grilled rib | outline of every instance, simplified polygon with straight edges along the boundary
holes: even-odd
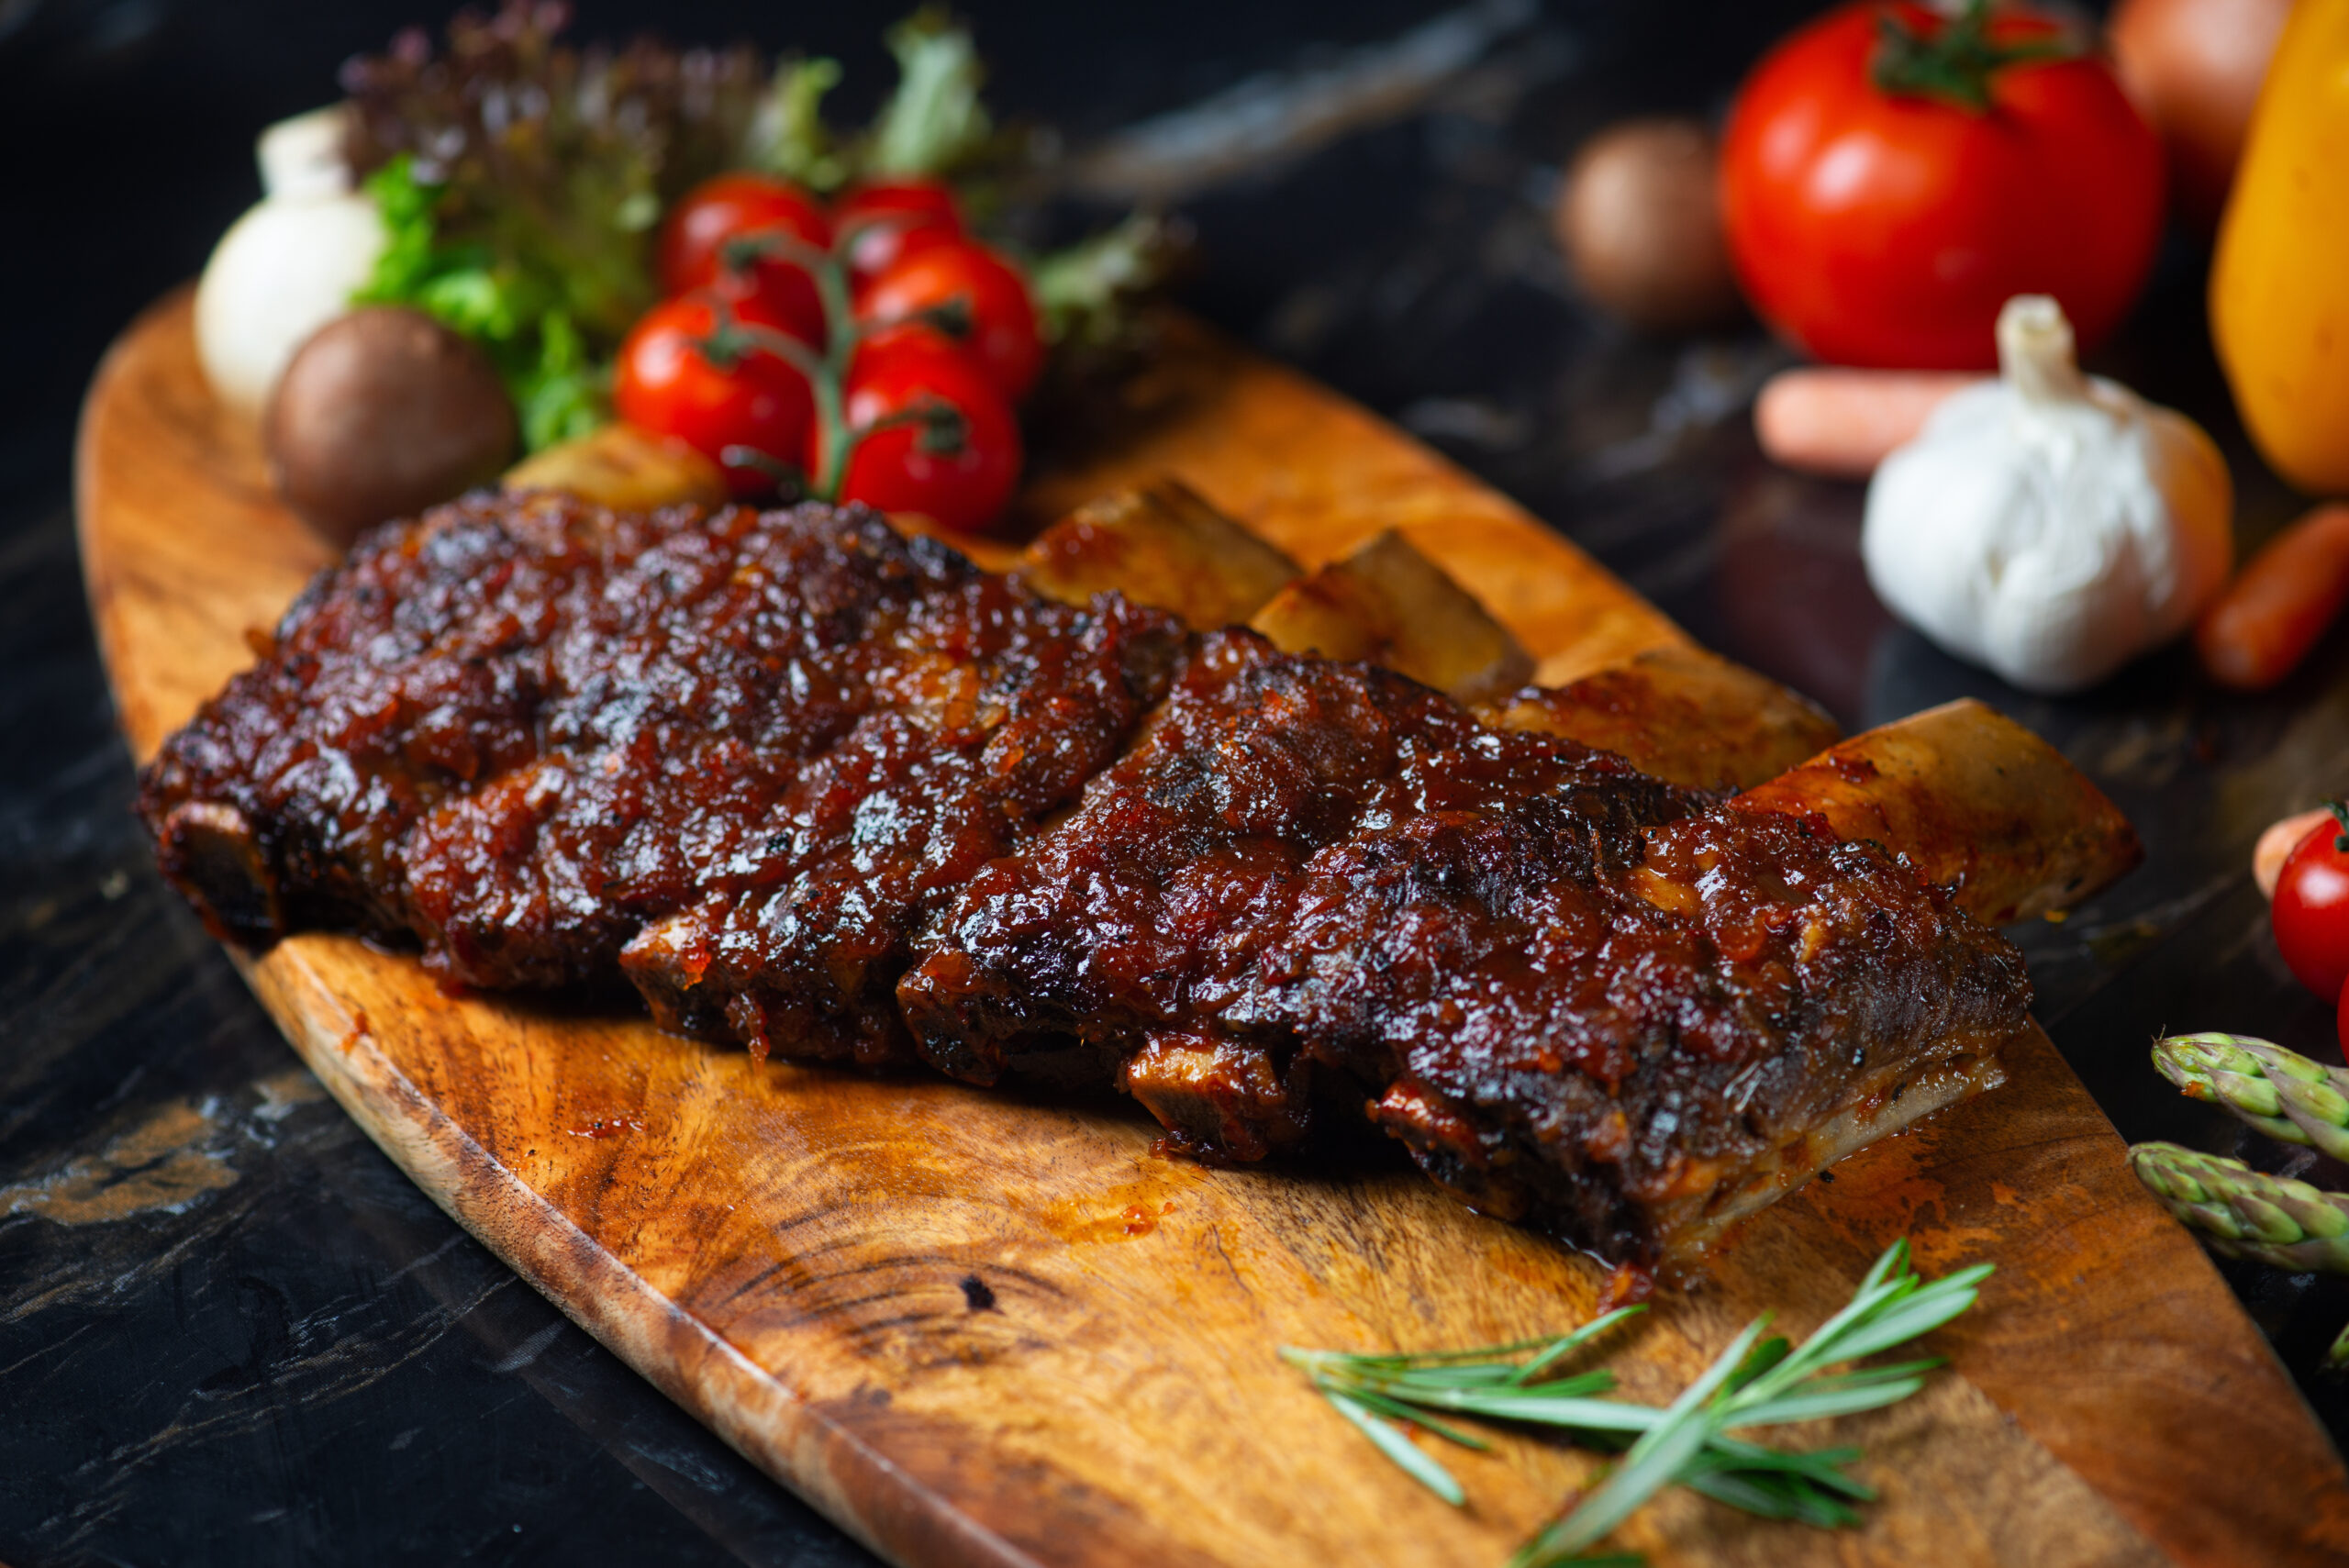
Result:
[[[623,966],[664,1024],[764,1046],[782,1033],[796,1054],[881,1061],[904,1048],[890,990],[928,912],[1108,762],[1164,685],[1183,641],[1171,618],[1111,597],[1086,608],[1052,604],[860,508],[616,514],[545,495],[468,500],[370,539],[296,601],[267,655],[171,739],[144,777],[139,805],[164,865],[220,935],[257,947],[292,928],[344,925],[420,939],[427,965],[448,981],[492,989],[607,981]]]
[[[1110,593],[1061,605],[854,508],[623,517],[544,496],[471,500],[374,537],[298,600],[262,659],[170,740],[143,780],[140,804],[165,867],[221,934],[253,946],[317,924],[413,933],[445,979],[493,988],[629,978],[667,1026],[799,1056],[884,1062],[913,1047],[943,1070],[983,1083],[1023,1063],[1076,1059],[1118,1076],[1192,1153],[1251,1160],[1301,1140],[1319,1108],[1364,1106],[1452,1190],[1619,1258],[1665,1262],[1698,1251],[1724,1222],[1922,1103],[1984,1086],[2030,1000],[2019,956],[1881,847],[1843,840],[1799,795],[1725,804],[1567,738],[1621,726],[1642,699],[1672,712],[1669,669],[1564,694],[1521,693],[1504,728],[1391,672],[1284,653],[1243,628],[1197,636]],[[1681,775],[1717,784],[1750,762],[1707,743]]]
[[[1350,1098],[1400,1138],[1436,1180],[1485,1210],[1531,1221],[1610,1257],[1656,1262],[1691,1255],[1762,1183],[1809,1175],[1813,1133],[1864,1099],[1928,1074],[1980,1087],[1995,1073],[1995,1049],[2025,1024],[2030,993],[2019,953],[1884,851],[1787,812],[1725,806],[1554,736],[1486,729],[1439,695],[1376,669],[1282,655],[1248,633],[1210,636],[1135,748],[1088,787],[1078,808],[1024,851],[986,867],[945,920],[941,940],[900,985],[899,997],[926,1058],[954,1076],[991,1083],[1025,1054],[1085,1048],[1123,1062],[1123,1085],[1167,1124],[1176,1147],[1210,1158],[1249,1161],[1303,1140],[1318,1105]]]

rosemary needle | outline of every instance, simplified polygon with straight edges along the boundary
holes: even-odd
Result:
[[[1555,1568],[1638,1562],[1636,1557],[1591,1558],[1574,1555],[1602,1540],[1664,1486],[1676,1484],[1756,1515],[1833,1529],[1857,1522],[1854,1507],[1876,1495],[1847,1470],[1861,1455],[1852,1448],[1792,1453],[1727,1435],[1736,1429],[1831,1418],[1881,1407],[1917,1393],[1934,1358],[1854,1370],[1849,1364],[1917,1339],[1969,1308],[1992,1267],[1982,1263],[1931,1283],[1915,1274],[1904,1240],[1878,1258],[1846,1307],[1798,1346],[1766,1333],[1767,1314],[1748,1326],[1696,1382],[1664,1409],[1606,1397],[1615,1380],[1604,1368],[1552,1376],[1568,1357],[1642,1308],[1619,1308],[1564,1336],[1456,1351],[1375,1355],[1283,1348],[1282,1357],[1303,1371],[1334,1407],[1406,1472],[1455,1507],[1466,1498],[1455,1478],[1394,1423],[1406,1420],[1446,1440],[1481,1450],[1483,1441],[1444,1422],[1435,1412],[1555,1428],[1587,1445],[1623,1452],[1618,1466],[1571,1513],[1542,1529],[1512,1558],[1509,1568]]]
[[[1454,1507],[1464,1506],[1466,1496],[1457,1482],[1442,1465],[1419,1450],[1400,1429],[1376,1417],[1358,1400],[1333,1390],[1324,1390],[1329,1402],[1361,1430],[1391,1460]]]

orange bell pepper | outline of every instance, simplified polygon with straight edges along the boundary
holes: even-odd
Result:
[[[2311,494],[2349,493],[2349,0],[2300,0],[2286,26],[2266,80],[2221,226],[2210,282],[2210,312],[2218,352],[2245,425],[2263,455],[2288,482]]]

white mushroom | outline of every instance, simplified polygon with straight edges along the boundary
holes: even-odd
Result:
[[[342,148],[350,121],[349,105],[337,103],[273,124],[262,131],[255,147],[265,198],[328,196],[345,195],[354,187]]]
[[[200,362],[217,395],[232,407],[256,417],[295,350],[317,329],[347,309],[351,295],[366,283],[388,239],[372,198],[351,191],[340,155],[340,111],[331,109],[282,122],[263,133],[257,151],[271,195],[238,219],[218,242],[199,283],[195,304],[195,328]]]

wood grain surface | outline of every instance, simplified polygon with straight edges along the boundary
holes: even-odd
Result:
[[[1454,1512],[1402,1477],[1274,1357],[1274,1347],[1436,1348],[1561,1330],[1590,1314],[1603,1272],[1535,1236],[1462,1212],[1400,1162],[1367,1154],[1323,1168],[1213,1172],[1152,1156],[1153,1125],[1130,1105],[1026,1098],[912,1076],[878,1080],[751,1059],[563,1004],[444,996],[412,961],[314,934],[243,964],[255,991],[326,1086],[424,1189],[580,1323],[753,1460],[885,1555],[903,1563],[1496,1563],[1594,1470],[1574,1451],[1508,1437],[1487,1457],[1446,1451],[1472,1501]],[[1641,1514],[1625,1536],[1673,1563],[2324,1563],[2349,1555],[2349,1477],[2264,1342],[2195,1244],[2136,1188],[2111,1128],[2036,1029],[2012,1044],[2009,1085],[1876,1145],[1753,1220],[1706,1288],[1671,1293],[1612,1351],[1631,1396],[1664,1399],[1759,1310],[1800,1333],[1841,1304],[1873,1255],[1905,1232],[1929,1273],[1985,1258],[1999,1265],[1976,1310],[1937,1339],[1954,1366],[1907,1405],[1816,1433],[1867,1446],[1863,1473],[1884,1491],[1861,1529],[1835,1535],[1757,1521],[1683,1494]],[[1114,483],[1172,471],[1310,565],[1393,524],[1491,603],[1554,679],[1684,639],[1562,539],[1357,408],[1204,332],[1185,331],[1111,451],[1045,473],[1029,500],[1034,517]],[[84,570],[124,727],[141,757],[248,657],[245,628],[269,625],[327,552],[273,504],[251,435],[214,407],[195,364],[184,295],[137,322],[103,365],[83,416],[78,483]]]

